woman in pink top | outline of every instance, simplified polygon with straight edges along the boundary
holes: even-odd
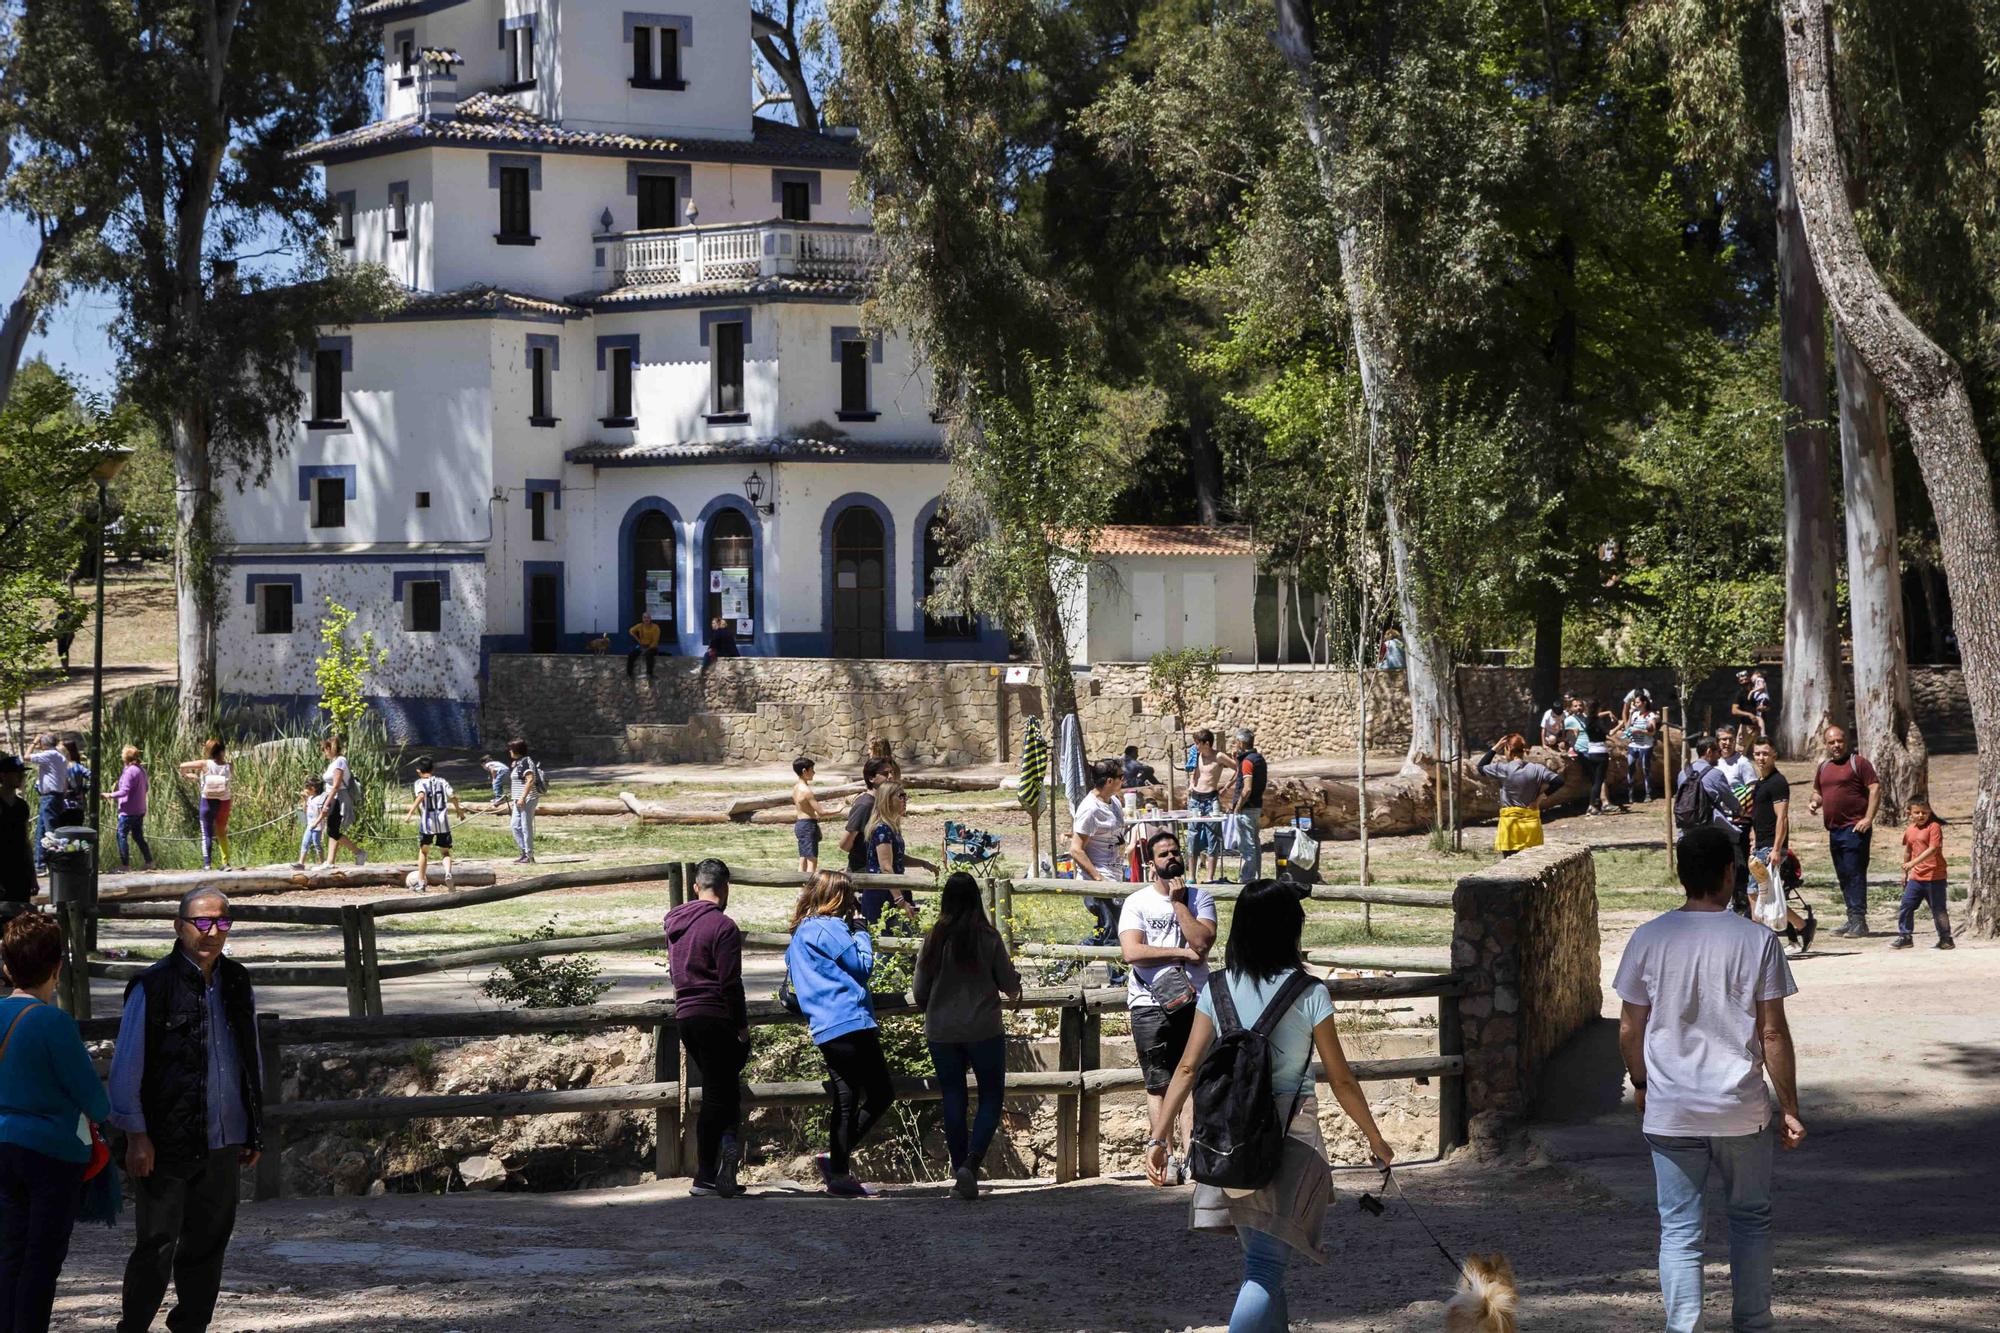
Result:
[[[140,752],[136,746],[126,745],[122,751],[123,768],[117,786],[103,795],[103,799],[114,802],[117,813],[116,833],[120,869],[129,869],[129,843],[136,843],[143,859],[143,870],[150,871],[155,868],[154,858],[144,835],[144,821],[148,807],[149,778],[139,763]]]

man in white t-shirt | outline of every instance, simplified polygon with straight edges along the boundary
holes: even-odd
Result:
[[[1185,882],[1185,868],[1178,836],[1170,830],[1154,834],[1145,844],[1151,882],[1125,899],[1119,921],[1119,938],[1125,961],[1133,966],[1128,981],[1128,1009],[1132,1034],[1154,1120],[1184,1050],[1209,973],[1204,963],[1218,934],[1216,903],[1206,891]],[[1178,1152],[1169,1144],[1168,1184],[1186,1184],[1185,1154],[1192,1128],[1192,1098],[1184,1105],[1177,1124]],[[1161,996],[1176,1002],[1170,1013],[1162,1004]]]
[[[1127,826],[1120,803],[1124,769],[1119,760],[1098,760],[1090,768],[1092,787],[1078,804],[1073,818],[1071,850],[1075,876],[1083,879],[1120,884],[1125,880],[1123,844]],[[1118,917],[1118,899],[1114,894],[1084,897],[1084,903],[1097,924],[1087,943],[1099,945],[1110,944]]]
[[[1613,984],[1622,1002],[1619,1040],[1654,1163],[1661,1228],[1659,1267],[1669,1333],[1692,1333],[1703,1326],[1703,1191],[1712,1172],[1719,1177],[1726,1194],[1733,1301],[1732,1330],[1748,1333],[1774,1328],[1770,1309],[1773,1257],[1771,1190],[1774,1140],[1795,1149],[1806,1134],[1798,1116],[1794,1051],[1783,1000],[1797,991],[1777,933],[1729,910],[1736,874],[1736,850],[1729,830],[1711,825],[1686,831],[1677,847],[1679,872],[1687,904],[1637,928],[1627,946]],[[1779,1101],[1775,1120],[1764,1080],[1767,1070]]]

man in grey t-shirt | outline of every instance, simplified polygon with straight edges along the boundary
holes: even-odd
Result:
[[[1711,824],[1685,832],[1678,845],[1678,865],[1687,903],[1635,930],[1618,967],[1613,986],[1622,1001],[1619,1042],[1653,1158],[1661,1223],[1659,1270],[1669,1333],[1690,1333],[1702,1326],[1703,1190],[1712,1171],[1726,1189],[1733,1302],[1732,1329],[1744,1333],[1773,1329],[1770,1307],[1772,1269],[1771,1183],[1774,1141],[1795,1149],[1806,1134],[1798,1115],[1794,1052],[1783,1001],[1796,991],[1777,933],[1729,910],[1738,860],[1731,831]],[[1779,1104],[1775,1123],[1764,1079],[1767,1071]]]

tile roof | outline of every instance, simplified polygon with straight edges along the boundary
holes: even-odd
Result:
[[[363,23],[380,22],[399,17],[412,17],[454,7],[465,0],[372,0],[357,7],[354,12],[355,21]]]
[[[1248,525],[1201,526],[1197,525],[1122,525],[1105,527],[1099,531],[1093,546],[1094,555],[1107,556],[1241,556],[1255,553]]]
[[[574,304],[588,305],[601,311],[644,304],[703,303],[723,297],[818,297],[859,299],[866,291],[862,284],[846,279],[787,276],[780,275],[690,284],[663,283],[625,286],[598,293],[579,294],[570,298]]]
[[[672,158],[677,160],[818,165],[847,169],[859,165],[860,146],[852,139],[806,131],[789,124],[755,116],[751,140],[688,139],[569,129],[535,115],[502,94],[486,90],[463,98],[452,113],[427,119],[415,114],[374,122],[291,150],[287,157],[298,161],[327,162],[420,146],[523,148],[541,151]]]
[[[489,285],[476,284],[446,292],[409,291],[402,302],[387,313],[387,318],[421,318],[455,315],[503,314],[555,316],[574,318],[587,316],[589,311],[573,304],[541,298]]]
[[[863,441],[841,437],[827,439],[789,436],[772,438],[654,444],[623,444],[595,442],[567,450],[566,461],[604,466],[660,466],[733,461],[908,462],[941,461],[945,458],[945,444],[938,440]]]

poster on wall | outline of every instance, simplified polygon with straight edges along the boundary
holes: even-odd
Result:
[[[672,570],[649,571],[646,576],[644,608],[657,622],[668,623],[673,622],[673,598],[674,578]]]
[[[710,572],[708,592],[713,593],[719,593],[723,591],[723,572],[718,570]]]
[[[746,567],[724,569],[712,572],[712,590],[720,595],[719,613],[724,619],[744,621],[751,616],[750,595],[750,570]]]
[[[739,640],[752,638],[754,634],[754,622],[747,618],[741,618],[736,621],[736,633]]]

